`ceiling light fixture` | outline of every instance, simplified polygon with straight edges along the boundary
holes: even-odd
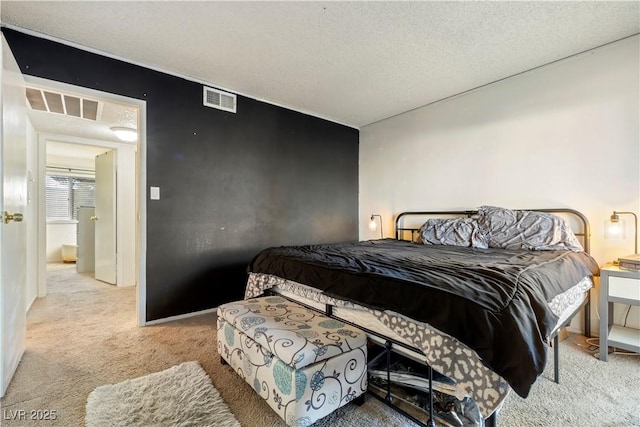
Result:
[[[114,132],[119,139],[126,142],[133,142],[137,140],[138,136],[137,130],[135,129],[124,127],[111,127],[110,130]]]

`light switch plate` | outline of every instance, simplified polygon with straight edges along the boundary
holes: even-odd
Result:
[[[153,200],[160,200],[160,188],[158,187],[150,187],[150,199]]]

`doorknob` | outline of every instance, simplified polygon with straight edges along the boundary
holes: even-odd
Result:
[[[98,219],[98,217],[94,215],[95,216],[91,216],[90,219],[90,220],[95,221],[99,220]]]
[[[7,211],[5,211],[4,214],[4,221],[7,225],[10,221],[21,222],[23,221],[23,214],[19,213],[11,214]]]

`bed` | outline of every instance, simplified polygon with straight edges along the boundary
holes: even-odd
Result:
[[[546,365],[548,346],[560,327],[564,326],[588,301],[589,290],[593,285],[592,276],[598,273],[597,263],[589,255],[589,223],[582,213],[569,209],[512,210],[489,206],[470,211],[406,212],[396,217],[396,238],[334,244],[270,248],[261,252],[251,263],[245,298],[255,297],[270,290],[360,327],[366,331],[373,342],[380,342],[430,367],[455,381],[453,393],[458,399],[471,396],[482,418],[495,421],[495,416],[511,389],[524,398]],[[589,330],[587,315],[585,331]]]

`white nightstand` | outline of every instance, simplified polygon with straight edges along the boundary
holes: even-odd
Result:
[[[600,360],[607,361],[608,357],[608,346],[614,346],[618,348],[635,352],[640,352],[640,329],[619,326],[613,324],[613,302],[631,305],[640,306],[640,271],[625,270],[611,264],[608,264],[601,269],[599,308],[600,320],[600,336],[599,340],[600,354]]]

